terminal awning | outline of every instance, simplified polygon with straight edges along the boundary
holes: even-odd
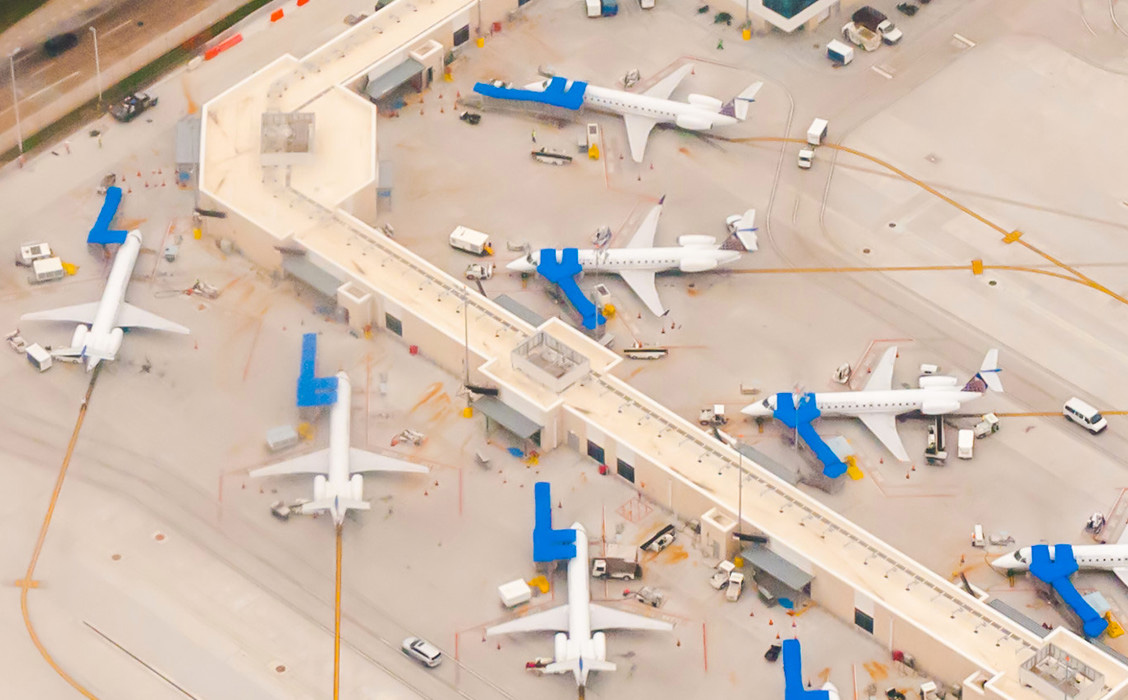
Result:
[[[314,264],[306,255],[298,254],[283,254],[282,266],[284,271],[309,285],[322,294],[335,300],[338,288],[344,283],[333,275]]]
[[[373,100],[378,100],[411,78],[423,71],[424,66],[416,60],[409,58],[402,63],[392,68],[378,77],[371,77],[363,92]]]
[[[795,591],[801,591],[812,581],[812,577],[779,555],[762,546],[753,546],[743,550],[742,555],[747,562],[757,569],[769,575]]]
[[[485,396],[472,403],[473,408],[482,412],[486,417],[495,421],[522,439],[530,439],[540,430],[540,426],[516,410],[508,406],[495,397]]]

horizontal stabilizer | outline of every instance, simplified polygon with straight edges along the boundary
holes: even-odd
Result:
[[[581,670],[592,671],[615,671],[617,667],[614,663],[604,660],[574,658],[550,663],[541,670],[545,673],[553,674],[576,673]]]
[[[120,306],[116,321],[116,325],[123,328],[143,328],[183,334],[190,333],[189,329],[185,327],[144,310],[123,301]]]
[[[350,509],[355,510],[369,510],[371,506],[368,502],[362,500],[343,498],[324,498],[322,499],[305,503],[301,505],[301,514],[309,514],[324,511],[331,511],[335,505],[339,512],[343,512]]]
[[[355,448],[349,448],[349,468],[351,474],[379,471],[387,471],[421,473],[429,473],[429,468],[425,466],[404,460],[394,458]]]
[[[486,637],[497,635],[523,632],[542,631],[567,632],[569,625],[568,612],[569,606],[567,604],[545,611],[526,615],[486,629]]]
[[[296,474],[313,474],[328,475],[329,469],[329,449],[325,449],[250,471],[250,477],[255,478],[266,476]]]
[[[664,621],[612,608],[591,604],[590,609],[591,630],[621,629],[652,630],[668,631],[673,629],[673,625]]]
[[[98,301],[70,306],[62,307],[55,309],[25,314],[21,316],[21,320],[58,321],[92,324],[99,305]]]

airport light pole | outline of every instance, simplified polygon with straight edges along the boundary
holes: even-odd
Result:
[[[20,155],[22,156],[24,152],[22,133],[20,123],[20,117],[18,107],[18,97],[16,87],[14,65],[14,58],[16,54],[20,52],[21,48],[17,47],[9,54],[11,83],[17,135],[18,145]]]
[[[100,59],[98,45],[97,32],[95,26],[88,27],[93,35],[94,51],[96,74],[96,82],[98,91],[99,107],[101,107],[103,95],[102,83],[100,73]]]

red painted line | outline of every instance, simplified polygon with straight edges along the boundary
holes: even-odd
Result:
[[[702,627],[703,656],[704,662],[704,669],[706,672],[708,671],[707,648],[706,623],[702,622]]]

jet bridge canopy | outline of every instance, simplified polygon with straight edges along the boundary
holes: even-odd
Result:
[[[795,591],[802,591],[814,578],[771,550],[761,546],[753,546],[743,550],[742,555],[747,562],[757,569],[769,575]]]
[[[485,396],[472,403],[473,408],[480,411],[488,418],[498,423],[521,439],[527,440],[532,439],[542,428],[516,410],[508,406],[498,399],[490,396]]]
[[[424,65],[412,58],[409,58],[377,77],[371,77],[363,92],[373,101],[380,99],[424,70]]]

